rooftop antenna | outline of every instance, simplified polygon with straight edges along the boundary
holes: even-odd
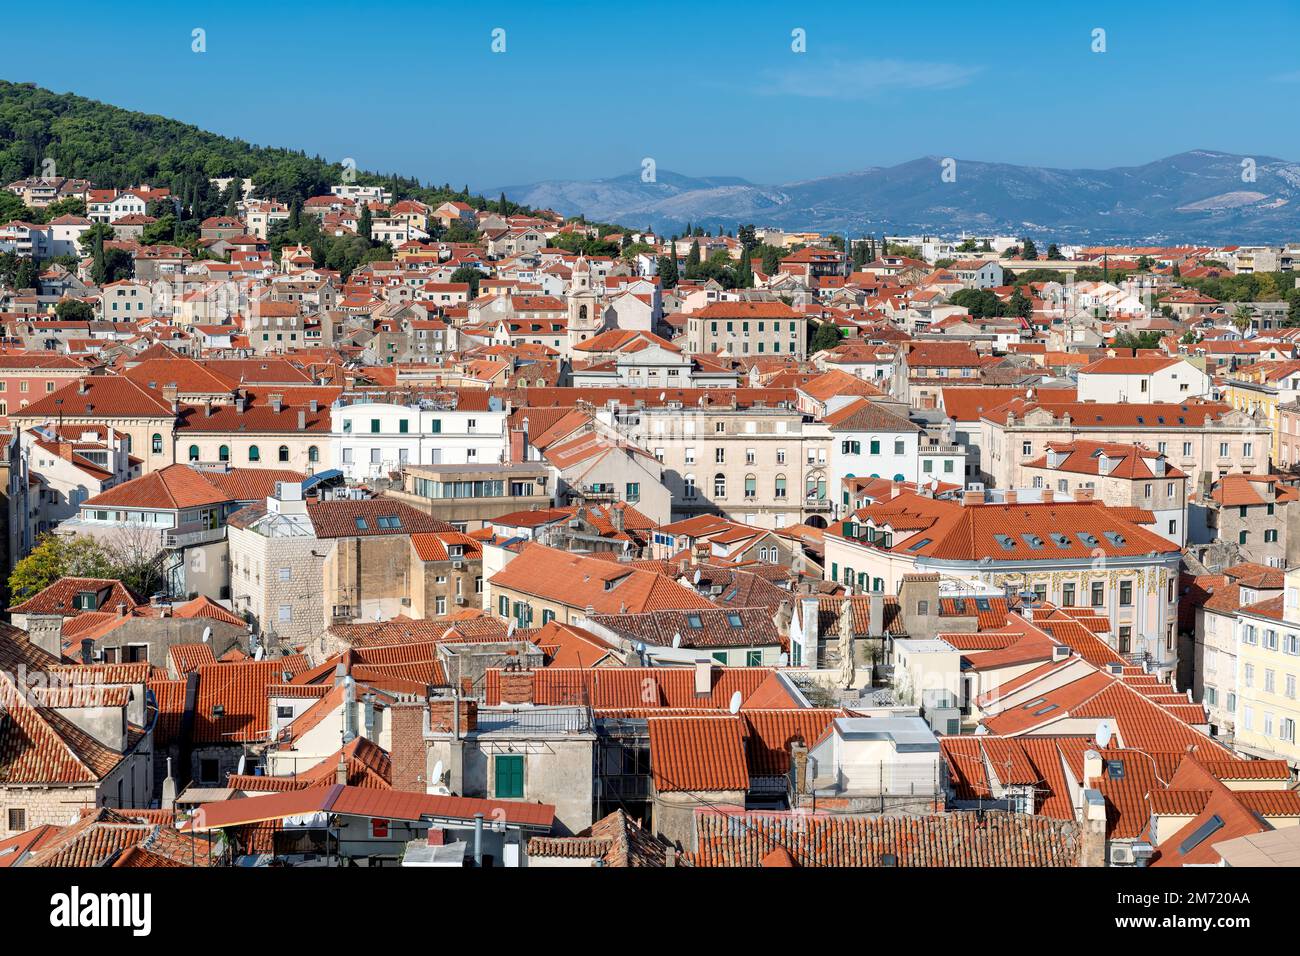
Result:
[[[1096,732],[1095,741],[1098,747],[1104,749],[1108,747],[1111,741],[1114,730],[1109,720],[1104,720],[1099,723]]]
[[[729,704],[729,713],[733,715],[737,714],[741,706],[742,700],[741,692],[737,690],[731,696]]]

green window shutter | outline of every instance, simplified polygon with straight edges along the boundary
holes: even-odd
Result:
[[[518,799],[523,797],[524,790],[523,773],[523,755],[497,755],[495,759],[495,772],[496,778],[495,797],[505,799]]]

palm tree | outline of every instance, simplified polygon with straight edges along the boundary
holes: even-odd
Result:
[[[1240,305],[1234,311],[1231,318],[1232,325],[1240,332],[1244,332],[1251,327],[1254,316],[1253,310],[1248,306],[1244,305]]]

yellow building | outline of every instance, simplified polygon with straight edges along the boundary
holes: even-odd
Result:
[[[1300,567],[1287,572],[1284,594],[1263,602],[1244,605],[1237,615],[1236,639],[1237,659],[1234,747],[1243,754],[1274,759],[1285,759],[1293,769],[1300,767],[1300,749],[1297,745],[1297,725],[1300,719]]]

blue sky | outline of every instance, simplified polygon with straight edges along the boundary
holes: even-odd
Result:
[[[1196,147],[1300,160],[1300,52],[1295,43],[1300,5],[1156,4],[1089,3],[1056,10],[982,4],[810,4],[690,2],[485,4],[320,2],[294,5],[64,3],[10,5],[0,43],[0,76],[176,118],[254,142],[298,148],[373,169],[481,188],[553,178],[596,178],[637,170],[643,157],[687,175],[738,175],[757,182],[781,183],[931,155],[1065,167],[1128,166]],[[206,29],[207,53],[190,51],[194,28]],[[806,30],[807,52],[791,52],[791,30]],[[491,52],[492,29],[505,29],[506,52]],[[1091,52],[1095,28],[1105,29],[1106,53]]]

